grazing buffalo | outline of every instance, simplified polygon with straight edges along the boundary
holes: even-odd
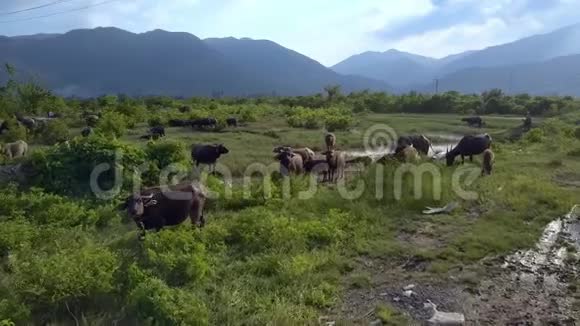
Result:
[[[214,118],[205,118],[201,119],[192,120],[191,125],[194,128],[215,128],[217,125],[217,120]]]
[[[179,109],[180,112],[182,113],[186,113],[191,111],[191,107],[184,105],[185,106],[181,106]]]
[[[483,135],[475,136],[464,136],[456,146],[450,151],[446,153],[446,160],[448,166],[452,166],[457,156],[461,156],[463,163],[465,160],[465,156],[469,156],[471,161],[473,161],[473,155],[478,155],[483,153],[486,149],[490,148],[492,141],[491,137],[487,134]]]
[[[404,148],[394,156],[402,162],[409,163],[415,163],[419,161],[420,160],[419,151],[415,148],[412,146],[408,146]]]
[[[328,164],[325,158],[323,159],[313,159],[304,163],[304,170],[306,173],[318,175],[322,173],[323,175],[323,181],[326,181],[328,172]]]
[[[493,167],[494,159],[494,154],[492,150],[488,148],[483,153],[482,172],[482,176],[487,175],[491,175]]]
[[[189,126],[193,123],[192,122],[191,120],[175,119],[170,119],[168,122],[169,126],[174,127],[180,127]]]
[[[201,227],[205,226],[204,208],[207,195],[201,186],[196,184],[180,184],[182,185],[171,186],[164,192],[161,187],[149,188],[128,197],[125,202],[119,208],[127,211],[128,215],[133,219],[141,231],[141,239],[145,234],[145,230],[154,229],[158,231],[167,226],[178,225],[182,223],[189,217],[193,225]]]
[[[302,174],[304,169],[304,164],[303,160],[301,156],[291,151],[285,150],[277,154],[275,157],[280,163],[280,173],[285,176],[292,174]]]
[[[331,151],[335,149],[336,145],[336,136],[332,133],[327,133],[325,136],[325,142],[327,149],[327,151]]]
[[[532,125],[532,119],[530,114],[527,114],[524,120],[523,121],[523,130],[525,131],[529,131],[531,129]]]
[[[25,156],[28,152],[28,144],[22,140],[18,140],[18,141],[11,143],[6,143],[2,148],[2,154],[4,154],[8,159],[12,159],[19,158]]]
[[[232,117],[228,118],[227,117],[226,122],[228,127],[236,127],[238,126],[238,122],[236,118]]]
[[[483,125],[483,121],[481,117],[466,117],[468,118],[464,118],[460,121],[466,122],[470,127],[476,127],[481,128]]]
[[[212,170],[212,165],[214,171],[217,160],[221,155],[229,153],[229,150],[222,144],[215,144],[213,145],[194,145],[192,148],[191,155],[193,160],[196,164],[197,167],[201,164],[205,164],[210,166],[210,170]]]
[[[0,134],[1,136],[4,132],[9,130],[8,123],[7,121],[2,121],[0,124]]]
[[[165,128],[162,126],[157,126],[150,128],[149,133],[149,134],[153,135],[157,135],[159,137],[165,137]]]
[[[334,151],[336,150],[331,150],[324,153],[326,155],[326,159],[328,166],[328,179],[330,182],[334,182],[340,179],[344,178],[344,172],[346,164],[346,160],[344,152]]]
[[[83,137],[87,137],[91,135],[94,132],[92,128],[90,127],[86,127],[82,129],[81,134]]]
[[[26,129],[30,131],[34,130],[37,126],[37,122],[34,118],[28,117],[17,117],[18,122],[23,125]]]
[[[304,163],[305,163],[313,159],[314,159],[315,155],[314,151],[307,147],[294,149],[294,148],[286,146],[279,146],[275,148],[274,148],[273,152],[276,153],[281,153],[285,151],[288,151],[297,154],[301,156]]]
[[[426,136],[422,135],[413,135],[409,136],[404,136],[400,137],[397,141],[397,146],[395,150],[395,154],[397,154],[407,147],[412,146],[421,154],[427,156],[431,147],[431,142]]]

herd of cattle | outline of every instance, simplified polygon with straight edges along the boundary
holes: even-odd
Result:
[[[144,235],[145,230],[153,229],[159,230],[166,226],[177,225],[190,218],[193,224],[201,227],[205,224],[204,209],[207,194],[199,184],[182,184],[170,187],[170,191],[162,191],[161,187],[148,188],[129,196],[121,206],[136,223]],[[298,175],[308,173],[323,175],[323,181],[334,182],[345,177],[345,166],[352,163],[369,163],[374,160],[370,157],[348,157],[347,152],[336,149],[337,139],[333,133],[327,133],[324,138],[326,150],[319,154],[307,147],[295,148],[288,146],[279,146],[273,149],[275,159],[279,162],[281,175]],[[473,156],[483,154],[482,175],[489,175],[492,171],[494,155],[491,149],[492,139],[488,134],[463,137],[455,147],[445,153],[446,165],[451,167],[459,156],[464,163],[466,156],[473,162]],[[385,155],[376,161],[380,163],[393,160],[416,164],[422,157],[429,157],[430,149],[436,155],[431,142],[425,135],[412,135],[399,138],[393,152]],[[192,146],[191,157],[196,166],[203,164],[208,165],[210,171],[214,171],[218,159],[230,151],[222,144],[204,144]],[[20,140],[13,143],[4,144],[0,152],[9,159],[24,157],[28,151],[27,143]],[[169,120],[169,126],[190,126],[194,128],[216,128],[217,120],[213,118],[193,120]],[[151,127],[148,134],[140,138],[155,139],[165,136],[165,128],[161,126]],[[98,116],[88,116],[87,127],[82,130],[81,135],[86,137],[93,133],[92,126]],[[35,128],[38,122],[33,119],[18,117],[18,122],[29,128]],[[238,126],[236,118],[231,118],[227,120],[227,126]],[[0,124],[0,134],[5,130],[6,124]],[[478,125],[482,121],[469,121]]]
[[[141,237],[145,236],[145,231],[152,229],[159,230],[166,226],[176,225],[182,223],[189,217],[194,225],[201,227],[205,224],[204,207],[207,196],[200,184],[187,184],[172,186],[170,190],[163,192],[159,186],[145,189],[128,197],[120,207],[133,219],[141,231]],[[315,152],[308,148],[294,148],[287,146],[281,146],[274,148],[275,158],[280,164],[280,172],[284,175],[322,172],[326,181],[334,182],[343,177],[347,163],[366,161],[360,157],[347,160],[347,152],[336,150],[336,136],[329,132],[325,137],[326,151],[317,156]],[[473,162],[473,156],[483,154],[482,175],[489,175],[492,171],[494,155],[491,149],[492,139],[488,134],[474,136],[464,136],[456,146],[445,154],[446,164],[451,167],[459,155],[464,163],[466,156]],[[394,153],[386,155],[378,161],[389,159],[398,160],[405,162],[417,162],[421,156],[428,156],[432,145],[429,139],[423,135],[399,137]],[[193,145],[191,155],[196,165],[205,164],[210,166],[210,171],[214,171],[217,161],[221,155],[229,153],[228,149],[222,144],[214,145]],[[178,195],[182,196],[180,200],[171,199]]]

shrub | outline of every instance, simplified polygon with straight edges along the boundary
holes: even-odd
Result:
[[[541,143],[544,139],[544,133],[542,129],[537,128],[535,129],[530,130],[530,132],[526,133],[524,137],[524,141],[530,143]]]
[[[123,144],[116,140],[109,140],[103,137],[96,136],[85,138],[76,138],[70,142],[69,146],[61,145],[55,146],[48,149],[34,152],[29,159],[26,165],[34,174],[30,179],[33,184],[53,192],[77,195],[85,194],[91,192],[91,173],[101,172],[97,175],[96,183],[101,189],[108,190],[117,185],[129,188],[133,169],[144,163],[146,154],[139,148]],[[120,180],[116,180],[115,170],[119,172]],[[95,170],[97,166],[102,170]]]
[[[349,116],[343,115],[335,116],[331,115],[326,118],[326,129],[331,132],[339,130],[347,130],[353,123],[353,119]]]
[[[128,125],[125,116],[116,112],[109,111],[103,114],[102,118],[99,119],[97,126],[97,130],[104,135],[110,137],[115,137],[117,138],[122,136],[126,133]]]
[[[14,270],[10,285],[15,295],[31,305],[63,304],[75,300],[111,293],[115,288],[114,275],[119,265],[118,257],[106,248],[89,245],[60,250],[53,254],[41,253],[37,254],[31,253],[25,257],[20,257],[16,259],[13,265]]]
[[[8,120],[7,122],[9,130],[5,131],[4,132],[0,138],[3,141],[8,143],[9,142],[13,142],[19,140],[27,140],[27,130],[25,127],[18,123],[14,120]]]
[[[209,325],[209,314],[208,310],[204,304],[195,294],[188,291],[168,287],[164,282],[159,279],[150,277],[146,277],[143,281],[138,284],[136,288],[131,291],[130,296],[131,305],[137,315],[141,320],[149,322],[155,325]]]
[[[65,122],[61,119],[57,119],[47,123],[43,129],[38,133],[38,140],[43,144],[47,145],[51,145],[68,140],[70,137],[69,129]]]
[[[578,127],[574,130],[574,134],[575,138],[580,140],[580,127]]]

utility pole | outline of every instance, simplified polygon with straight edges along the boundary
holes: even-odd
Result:
[[[435,94],[438,94],[439,86],[439,79],[437,78],[435,78],[434,81]]]

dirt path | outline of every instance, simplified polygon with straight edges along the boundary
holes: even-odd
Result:
[[[580,298],[578,274],[578,256],[576,252],[580,252],[580,207],[575,207],[565,216],[550,223],[545,229],[535,248],[525,251],[516,252],[509,256],[484,260],[476,267],[484,273],[475,275],[469,270],[455,272],[446,280],[432,279],[424,272],[424,267],[420,261],[408,262],[400,266],[391,266],[389,262],[360,259],[366,271],[372,275],[372,287],[368,289],[349,289],[337,314],[337,318],[358,324],[367,325],[377,318],[374,309],[381,304],[387,304],[399,310],[417,325],[423,324],[433,316],[433,310],[426,303],[431,302],[437,305],[439,311],[463,313],[466,325],[575,325],[580,323],[580,302],[574,295]]]

